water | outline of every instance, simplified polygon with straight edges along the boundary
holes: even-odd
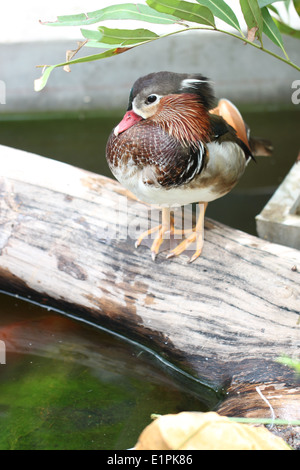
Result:
[[[0,364],[0,449],[125,449],[133,446],[142,430],[150,421],[151,413],[165,414],[191,410],[206,411],[216,405],[218,398],[213,392],[197,385],[193,387],[177,374],[165,367],[145,350],[100,330],[32,304],[1,293],[0,298],[0,339],[6,344],[6,364]],[[209,205],[207,215],[228,225],[255,234],[255,215],[259,213],[295,161],[299,150],[299,112],[296,106],[289,110],[245,111],[244,116],[255,134],[272,140],[275,150],[273,158],[262,158],[248,166],[246,174],[232,193]],[[123,115],[87,115],[80,113],[66,116],[35,116],[0,118],[0,143],[62,161],[98,173],[111,176],[105,160],[105,144],[110,131]]]
[[[0,337],[6,345],[6,364],[0,364],[0,449],[111,449],[125,449],[134,446],[142,429],[151,422],[151,414],[177,413],[184,410],[206,411],[219,401],[214,392],[201,386],[192,392],[190,385],[180,376],[176,377],[146,351],[135,345],[93,327],[17,298],[0,293]]]

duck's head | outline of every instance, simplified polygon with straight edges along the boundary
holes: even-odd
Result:
[[[181,127],[184,134],[194,134],[189,137],[185,136],[182,140],[194,140],[202,137],[198,135],[200,124],[204,125],[204,116],[208,115],[208,111],[214,104],[214,96],[208,79],[200,74],[182,74],[163,71],[164,72],[153,73],[139,78],[134,84],[130,93],[128,108],[122,120],[114,131],[115,135],[122,133],[141,120],[150,120],[160,125],[167,131],[179,132],[179,127]],[[194,131],[188,132],[190,128]]]

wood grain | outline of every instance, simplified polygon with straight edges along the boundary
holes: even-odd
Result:
[[[202,256],[192,264],[188,264],[186,255],[166,261],[164,251],[153,263],[148,247],[142,246],[137,249],[133,246],[139,229],[147,227],[150,208],[135,199],[115,181],[62,163],[1,146],[0,151],[0,289],[41,300],[45,298],[50,305],[110,329],[153,350],[162,357],[202,382],[224,393],[229,390],[228,400],[235,396],[233,409],[238,412],[239,406],[245,416],[255,402],[239,404],[240,386],[245,391],[254,384],[280,384],[283,390],[293,390],[293,394],[284,393],[274,406],[277,416],[288,415],[289,408],[294,419],[300,419],[300,392],[292,372],[275,361],[282,354],[299,358],[300,266],[300,251],[269,243],[211,220],[205,222],[205,242]],[[265,403],[257,396],[256,409],[266,410]]]

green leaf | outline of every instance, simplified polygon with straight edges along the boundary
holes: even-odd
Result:
[[[287,57],[284,47],[280,31],[274,22],[266,6],[260,11],[262,11],[263,21],[263,32],[271,39],[274,44],[281,48],[286,56]]]
[[[111,20],[113,19],[118,20],[120,19],[125,20],[135,20],[144,21],[149,23],[160,24],[173,24],[179,20],[173,16],[166,14],[160,13],[154,10],[147,5],[141,4],[132,4],[128,4],[114,5],[95,12],[87,13],[92,18],[99,18],[99,13],[102,13],[105,9],[105,15],[99,20],[96,21]]]
[[[239,31],[240,31],[240,26],[235,14],[230,7],[226,4],[224,0],[197,0],[197,2],[203,6],[208,7],[215,16],[228,24]]]
[[[133,30],[127,29],[113,29],[102,26],[98,28],[100,34],[99,41],[100,39],[103,43],[117,45],[120,47],[127,45],[131,45],[149,41],[156,39],[159,37],[156,33],[146,29],[137,29]]]
[[[184,1],[178,0],[147,0],[147,4],[152,8],[162,13],[166,13],[187,21],[211,26],[215,27],[214,17],[211,11],[206,7],[202,6],[192,3]]]
[[[54,64],[53,66],[49,66],[46,68],[45,69],[40,78],[34,80],[34,90],[37,91],[41,91],[45,86],[52,71],[56,66]]]
[[[300,0],[294,0],[294,5],[295,9],[299,16],[300,14]]]
[[[158,12],[146,5],[127,3],[128,4],[113,5],[102,9],[87,13],[83,13],[75,15],[59,16],[55,22],[44,22],[43,24],[54,26],[80,26],[93,24],[107,20],[135,20],[144,21],[157,24],[172,24],[178,21],[177,18]]]
[[[263,20],[260,8],[258,4],[257,0],[240,0],[240,4],[246,23],[248,27],[248,34],[252,30],[256,30],[255,36],[256,35],[261,43],[262,43]]]
[[[81,31],[82,35],[89,41],[84,45],[87,47],[96,47],[106,49],[115,48],[115,44],[108,44],[101,41],[102,37],[103,37],[103,33],[98,30],[89,30],[81,28]]]
[[[297,30],[278,20],[274,18],[273,19],[273,20],[276,25],[281,33],[295,38],[300,39],[300,30]]]
[[[103,34],[98,30],[90,30],[82,28],[80,30],[84,38],[91,40],[100,41],[102,37]]]
[[[266,6],[276,2],[277,1],[279,0],[258,0],[258,4],[260,8],[262,8]]]
[[[90,39],[85,45],[85,47],[92,47],[102,49],[112,49],[116,48],[116,45],[111,44],[107,44],[97,40],[94,40]]]
[[[41,24],[49,26],[72,26],[85,25],[93,23],[95,21],[90,21],[87,16],[87,14],[82,13],[80,14],[68,15],[62,16],[58,16],[56,21],[40,21]]]

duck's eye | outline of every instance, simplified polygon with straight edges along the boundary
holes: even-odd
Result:
[[[150,95],[146,98],[145,103],[148,104],[154,103],[157,99],[157,95],[153,94]]]

